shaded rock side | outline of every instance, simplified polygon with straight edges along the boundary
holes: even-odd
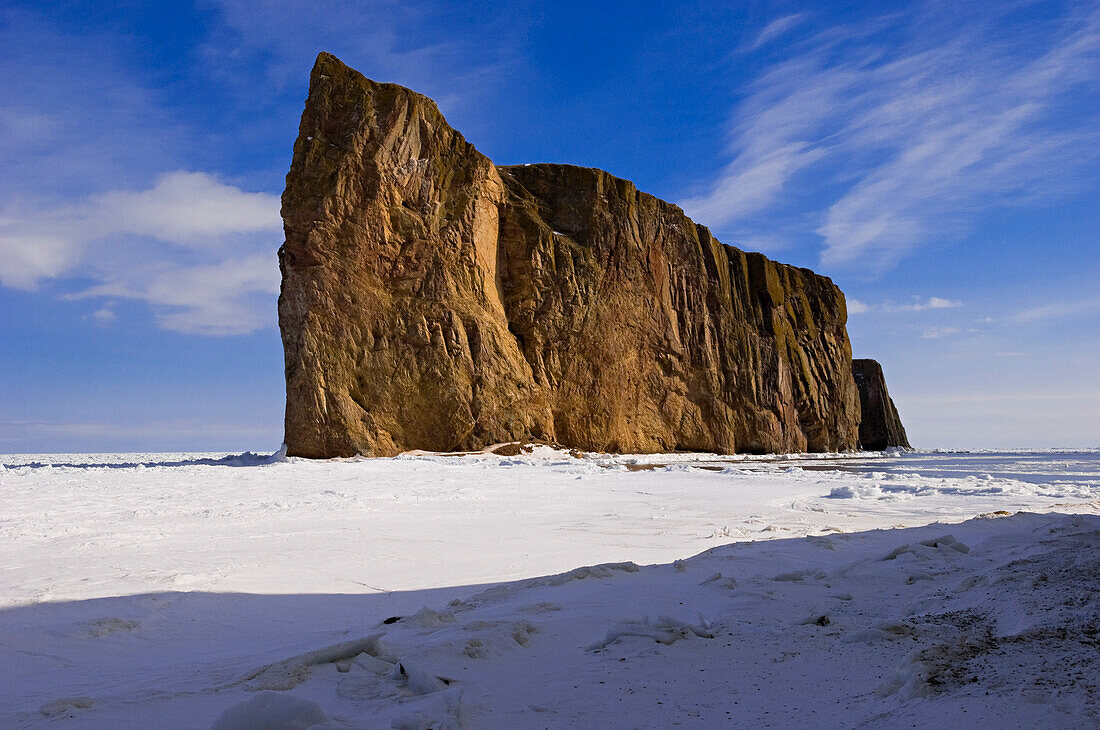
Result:
[[[858,389],[861,407],[861,419],[859,429],[860,448],[867,450],[882,450],[892,447],[900,447],[911,448],[895,405],[889,395],[881,365],[873,359],[857,359],[852,362],[853,376]]]
[[[410,449],[477,449],[496,442],[542,439],[586,450],[653,452],[676,450],[776,452],[855,449],[860,418],[842,293],[829,279],[721,244],[680,210],[603,171],[564,165],[497,167],[447,124],[432,100],[399,86],[370,81],[326,53],[316,63],[282,202],[286,241],[280,253],[283,284],[278,304],[287,378],[286,441],[289,454],[314,457],[393,454]]]

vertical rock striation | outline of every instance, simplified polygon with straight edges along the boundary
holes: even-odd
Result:
[[[846,312],[843,294],[826,278],[721,244],[675,206],[638,191],[633,184],[598,170],[561,165],[533,165],[500,168],[509,194],[501,213],[505,312],[537,385],[550,395],[555,439],[568,445],[608,451],[664,451],[675,450],[778,452],[835,450],[854,447],[858,420],[857,399],[846,369],[851,356],[845,328]]]
[[[857,447],[861,405],[853,378],[844,296],[828,278],[722,244],[675,207],[599,170],[560,165],[497,167],[447,124],[432,100],[397,85],[375,83],[322,52],[315,65],[283,202],[286,242],[279,254],[283,278],[279,309],[287,378],[286,441],[289,454],[314,457],[393,454],[407,449],[472,449],[503,441],[544,439],[587,450],[761,452],[828,451]]]
[[[852,362],[853,375],[859,392],[861,408],[861,417],[859,429],[860,448],[867,450],[882,450],[892,447],[900,447],[911,448],[896,408],[888,392],[882,368],[878,362],[872,359],[857,359]]]

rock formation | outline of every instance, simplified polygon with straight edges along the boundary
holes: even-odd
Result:
[[[505,441],[547,440],[586,450],[646,452],[660,451],[775,452],[848,450],[857,447],[860,419],[843,294],[828,278],[722,244],[672,206],[603,171],[564,165],[497,167],[447,124],[432,100],[399,86],[372,82],[324,52],[317,59],[282,202],[286,241],[279,254],[284,283],[278,304],[287,378],[286,441],[288,454],[312,457],[395,454],[408,449],[465,450]]]
[[[859,394],[861,409],[861,418],[859,428],[859,438],[860,448],[867,450],[882,450],[892,447],[900,447],[911,448],[895,405],[889,395],[881,365],[873,359],[857,359],[852,361],[852,370]]]

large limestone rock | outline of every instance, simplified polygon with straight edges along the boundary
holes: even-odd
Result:
[[[497,167],[450,127],[430,99],[397,85],[374,83],[323,52],[315,65],[283,201],[286,242],[280,253],[283,282],[279,305],[287,379],[286,439],[288,454],[315,457],[394,454],[409,449],[473,449],[504,441],[544,439],[587,450],[761,452],[846,450],[857,447],[860,417],[842,292],[827,278],[722,244],[673,205],[638,191],[633,184],[598,170],[562,165]]]
[[[873,359],[856,359],[852,364],[854,378],[858,389],[861,406],[861,419],[859,429],[860,448],[867,450],[882,450],[892,447],[900,447],[911,448],[895,405],[889,395],[881,365]]]

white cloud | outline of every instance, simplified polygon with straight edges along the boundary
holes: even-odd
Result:
[[[0,230],[0,286],[28,290],[48,286],[50,295],[102,289],[147,301],[162,327],[188,332],[235,333],[271,324],[278,273],[274,254],[282,238],[278,195],[247,191],[203,172],[176,170],[181,159],[213,158],[204,141],[218,137],[208,126],[196,130],[190,109],[173,109],[163,73],[148,69],[148,56],[131,41],[104,28],[63,29],[46,14],[4,5],[0,10],[0,72],[7,81],[0,108]],[[86,320],[103,326],[120,312],[98,303]],[[245,264],[258,270],[235,281],[222,270]],[[162,289],[175,281],[181,290],[167,297]]]
[[[835,28],[796,48],[796,54],[764,71],[737,106],[731,126],[730,161],[708,190],[681,203],[690,216],[710,227],[734,226],[748,234],[775,225],[777,209],[815,206],[810,225],[823,241],[822,263],[882,270],[922,245],[964,232],[976,210],[1058,193],[1064,181],[1086,171],[1100,144],[1097,111],[1063,115],[1061,106],[1100,77],[1100,7],[1089,11],[1066,18],[1058,25],[1034,23],[1009,40],[994,13],[949,27],[925,17],[884,20],[881,28]]]
[[[190,334],[215,335],[245,334],[273,323],[274,311],[274,297],[279,291],[280,277],[273,252],[227,259],[211,264],[165,267],[161,270],[135,277],[125,275],[109,277],[108,281],[79,294],[78,298],[106,296],[141,300],[153,305],[158,323],[165,329]]]
[[[278,196],[265,193],[249,193],[223,183],[204,173],[179,170],[161,176],[153,188],[143,191],[114,191],[93,197],[88,221],[109,233],[119,232],[143,235],[180,243],[216,244],[221,236],[231,233],[278,230],[281,226]]]
[[[964,331],[958,328],[952,327],[932,327],[924,330],[921,336],[922,339],[937,339],[962,334]]]
[[[247,192],[200,172],[176,171],[161,176],[149,190],[119,190],[88,197],[75,204],[10,213],[0,220],[0,285],[32,290],[46,280],[77,279],[97,282],[74,297],[136,298],[151,305],[162,328],[194,334],[242,334],[270,324],[279,281],[275,252],[282,238],[278,195]],[[112,320],[116,312],[106,307],[92,316],[102,324]]]
[[[71,270],[80,257],[79,247],[72,239],[52,233],[47,225],[37,226],[17,221],[0,223],[0,284],[8,287],[27,290],[34,289],[40,280],[57,277]]]
[[[912,303],[898,304],[887,302],[876,304],[869,304],[853,299],[848,299],[848,310],[850,314],[858,314],[870,311],[878,311],[886,313],[917,312],[933,309],[942,309],[957,308],[962,306],[962,300],[952,300],[933,296],[923,300],[917,296]]]
[[[457,10],[446,6],[383,0],[326,0],[308,5],[290,0],[213,0],[206,4],[209,25],[189,56],[197,65],[169,84],[161,69],[149,69],[146,50],[104,28],[66,29],[34,10],[0,7],[0,70],[8,81],[0,106],[0,259],[0,286],[29,290],[44,287],[61,296],[129,298],[146,302],[161,327],[190,334],[236,334],[273,324],[279,280],[275,252],[282,239],[278,195],[250,191],[201,172],[177,170],[148,183],[159,172],[182,166],[180,160],[217,160],[218,145],[226,145],[222,122],[233,124],[245,110],[254,127],[278,125],[277,141],[294,128],[308,71],[318,50],[331,50],[378,79],[397,81],[431,93],[437,100],[468,103],[487,91],[523,33],[522,11],[505,9],[469,24],[470,32],[457,35],[445,31]],[[185,88],[195,75],[232,98],[223,118],[209,119],[202,110],[177,107],[172,88]],[[89,324],[130,310],[103,308],[88,317]],[[252,145],[263,134],[249,134]],[[264,183],[274,177],[260,170]]]
[[[911,303],[898,305],[886,303],[879,306],[880,310],[886,312],[905,312],[922,311],[930,309],[938,309],[957,308],[962,306],[962,302],[957,300],[951,300],[938,297],[930,297],[922,302],[919,298]]]
[[[117,320],[117,314],[109,305],[100,308],[91,314],[90,317],[96,322],[104,326],[111,324]]]
[[[860,301],[853,298],[847,298],[847,310],[849,314],[861,314],[871,310],[870,306]]]

